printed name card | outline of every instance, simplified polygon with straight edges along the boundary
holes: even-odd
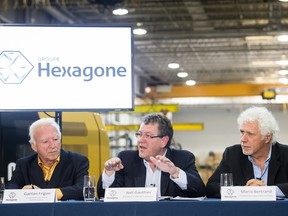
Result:
[[[226,201],[253,201],[271,201],[276,200],[276,190],[275,186],[226,186],[222,187],[221,188],[221,200]]]
[[[120,202],[139,201],[157,201],[157,188],[155,187],[125,187],[123,188],[106,188],[105,191],[104,202]]]
[[[1,203],[10,203],[8,204],[15,203],[52,203],[57,201],[56,193],[56,189],[11,189],[8,189],[4,190],[3,202]]]

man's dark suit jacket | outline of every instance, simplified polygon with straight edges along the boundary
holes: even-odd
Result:
[[[38,163],[38,154],[34,154],[30,156],[17,160],[16,164],[16,168],[12,175],[11,181],[8,182],[6,186],[7,189],[22,189],[23,186],[32,184],[37,186],[43,189],[50,188],[59,188],[63,194],[62,200],[67,200],[71,199],[78,200],[83,200],[83,191],[84,175],[88,175],[89,161],[85,156],[67,151],[61,150],[60,157],[60,161],[56,167],[51,178],[49,182],[45,182],[42,170]]]
[[[187,176],[188,185],[187,186],[187,190],[183,190],[175,183],[170,179],[169,173],[161,172],[161,196],[169,196],[196,197],[205,196],[205,186],[196,168],[195,163],[195,157],[191,152],[183,150],[167,149],[166,157],[170,159],[174,164],[185,172]],[[143,159],[139,157],[139,151],[121,151],[118,156],[121,160],[124,167],[122,170],[116,172],[115,179],[113,183],[110,187],[145,187],[146,173],[146,168],[144,164]],[[102,186],[102,177],[101,175],[98,181],[97,189],[98,197],[103,197],[105,192]]]
[[[206,193],[207,197],[214,198],[221,198],[220,189],[220,173],[233,173],[233,186],[245,186],[248,180],[255,178],[253,170],[253,164],[249,161],[247,156],[242,153],[242,149],[239,144],[226,148],[223,154],[223,157],[219,165],[215,171],[209,179],[206,185]],[[272,146],[271,158],[269,164],[267,185],[270,186],[274,185],[278,186],[281,191],[288,197],[288,146],[277,143]]]

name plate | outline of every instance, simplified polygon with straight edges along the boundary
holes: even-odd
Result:
[[[4,189],[4,194],[2,203],[10,203],[8,204],[15,203],[52,203],[57,201],[56,193],[56,189],[10,189],[6,189],[5,191]]]
[[[221,188],[221,200],[226,201],[253,201],[271,201],[276,200],[276,190],[275,186],[226,186],[222,187]]]
[[[104,202],[120,202],[139,201],[157,201],[157,188],[155,187],[123,187],[121,188],[106,188],[105,191]]]

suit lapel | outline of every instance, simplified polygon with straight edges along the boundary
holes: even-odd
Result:
[[[43,187],[45,184],[43,173],[42,169],[41,168],[38,164],[38,156],[36,155],[33,161],[30,163],[29,176],[31,176],[30,182],[32,183],[30,184],[34,184],[40,187]]]
[[[135,187],[145,187],[146,175],[146,168],[144,164],[143,159],[137,156],[138,157],[134,164],[134,169],[133,169],[135,172],[136,173],[135,177],[134,181],[135,179]]]
[[[168,186],[170,179],[169,173],[163,172],[161,172],[161,195],[164,194],[166,194],[166,192],[168,188]]]
[[[279,155],[278,148],[274,145],[272,145],[272,148],[271,159],[269,163],[268,177],[267,184],[269,185],[273,185],[275,181],[276,175],[280,167]],[[247,156],[244,157],[242,157],[241,162],[241,169],[243,174],[245,178],[245,183],[249,180],[256,177],[254,175],[253,167]]]
[[[170,179],[170,177],[169,173],[163,172],[161,172],[161,195],[166,194],[166,190],[167,191]],[[167,151],[165,156],[172,161],[173,161],[171,153],[171,151],[168,147],[167,150]]]
[[[268,176],[267,185],[273,185],[275,181],[276,175],[280,167],[280,159],[279,161],[280,156],[278,150],[279,149],[275,147],[277,146],[272,145],[272,149],[271,158],[269,164]]]
[[[254,174],[253,167],[251,163],[248,159],[248,156],[244,155],[243,156],[240,162],[240,167],[241,171],[243,174],[244,179],[243,180],[239,180],[241,181],[240,185],[246,185],[246,182],[251,179],[254,178]]]
[[[47,182],[47,186],[52,187],[56,187],[62,180],[61,176],[61,172],[67,168],[69,161],[67,157],[67,155],[62,149],[60,155],[60,160],[55,169],[53,173],[49,182]]]

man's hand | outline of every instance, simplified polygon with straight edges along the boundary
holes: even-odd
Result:
[[[23,189],[41,189],[37,186],[32,184],[28,185],[23,186],[22,190]]]
[[[168,172],[172,177],[173,178],[178,178],[179,176],[179,168],[174,165],[174,163],[167,158],[163,156],[159,155],[158,155],[155,157],[151,156],[150,159],[152,163],[156,166],[162,171],[164,172]]]
[[[124,168],[124,166],[123,166],[121,161],[120,158],[116,157],[110,159],[105,162],[104,167],[105,173],[109,176],[111,176],[115,171],[119,171],[119,170]]]
[[[246,186],[265,186],[265,184],[263,180],[251,179],[247,181]]]

